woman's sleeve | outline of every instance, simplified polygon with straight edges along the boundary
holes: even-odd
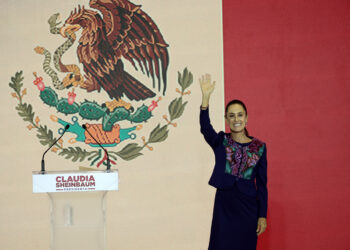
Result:
[[[202,109],[201,107],[200,114],[200,130],[208,144],[213,148],[215,148],[218,144],[220,142],[220,138],[218,134],[213,128],[210,122],[209,113],[209,107],[205,108],[207,109]]]
[[[260,159],[259,160],[258,164],[256,180],[257,188],[257,193],[259,205],[259,209],[258,213],[259,217],[265,217],[266,219],[267,213],[267,203],[268,199],[267,182],[267,156],[266,143],[264,146],[264,151]]]

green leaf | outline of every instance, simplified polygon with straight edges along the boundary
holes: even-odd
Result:
[[[142,150],[142,149],[143,148],[136,143],[131,143],[127,145],[120,151],[115,153],[124,160],[131,160],[143,154],[139,152]]]
[[[120,157],[124,160],[129,161],[134,159],[138,157],[139,156],[144,155],[141,153],[136,153],[136,154],[125,156],[124,159],[121,155]]]
[[[169,107],[170,120],[173,121],[173,120],[178,118],[183,114],[185,107],[187,103],[188,102],[182,103],[182,97],[174,99],[170,104]]]
[[[20,103],[16,106],[16,110],[17,110],[19,115],[23,118],[24,121],[28,121],[29,122],[34,123],[34,117],[35,113],[32,111],[32,107],[31,104],[24,103]]]
[[[186,67],[183,72],[183,80],[182,80],[184,84],[188,81],[188,72],[187,67]]]
[[[187,67],[186,67],[183,72],[183,78],[182,83],[183,81],[182,88],[182,92],[184,92],[193,82],[193,76],[191,72],[187,70]]]
[[[38,132],[37,136],[39,139],[41,144],[45,146],[47,145],[51,145],[55,142],[56,138],[53,137],[53,132],[45,125],[46,126],[41,126],[38,128]]]
[[[186,105],[188,103],[186,100],[186,102],[182,104],[175,117],[173,118],[175,119],[179,118],[183,113]]]
[[[187,80],[184,84],[183,91],[185,91],[193,82],[193,75],[190,71],[187,79]]]
[[[181,99],[183,98],[179,97],[181,98],[177,98],[173,100],[170,104],[168,108],[170,116],[170,120],[173,120],[176,115],[178,109],[180,108],[182,100]]]
[[[11,83],[10,81],[9,85],[16,93],[20,95],[21,94],[19,94],[23,85],[22,81],[23,81],[24,77],[23,79],[23,71],[18,71],[20,72],[16,72],[14,77],[11,77]]]
[[[167,125],[165,125],[162,127],[161,128],[159,123],[156,128],[154,128],[150,134],[150,136],[148,142],[151,143],[155,143],[164,141],[168,136],[169,129],[168,131],[167,129]]]
[[[68,148],[64,148],[59,154],[60,156],[64,156],[66,160],[72,158],[72,161],[75,162],[79,160],[81,163],[86,157],[95,152],[89,152],[84,149],[83,151],[80,147],[74,147],[76,148],[70,147]]]
[[[112,154],[111,155],[109,151],[108,153],[109,157],[114,160],[117,160],[117,157]]]
[[[98,151],[94,151],[90,152],[90,154],[88,160],[89,161],[90,161],[94,158],[96,157],[100,157],[100,152]]]
[[[183,89],[183,85],[182,76],[180,72],[178,72],[178,82],[182,89]]]

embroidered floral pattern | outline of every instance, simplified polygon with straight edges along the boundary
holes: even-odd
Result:
[[[259,160],[264,150],[264,145],[259,139],[253,138],[252,142],[245,146],[240,145],[233,140],[229,134],[225,134],[224,143],[223,141],[226,151],[226,167],[225,172],[232,175],[245,179],[250,179],[254,168]]]

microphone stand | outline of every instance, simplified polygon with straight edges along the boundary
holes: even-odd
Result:
[[[64,131],[60,137],[45,151],[42,157],[41,164],[41,174],[45,174],[45,163],[44,158],[47,152],[60,140],[68,129],[69,129],[70,125],[68,123],[65,127]]]

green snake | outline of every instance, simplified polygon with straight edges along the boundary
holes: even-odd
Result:
[[[61,58],[66,51],[72,46],[76,38],[75,33],[69,34],[67,32],[67,40],[55,50],[53,58],[53,62],[56,69],[60,72],[73,72],[80,76],[80,69],[75,65],[63,65],[61,62]],[[45,73],[51,77],[53,85],[56,89],[61,90],[68,86],[69,82],[66,84],[72,77],[66,78],[62,81],[60,80],[56,71],[50,67],[51,59],[51,53],[47,49],[38,46],[34,49],[36,53],[41,54],[45,56],[43,63],[43,69]],[[56,22],[60,14],[56,13],[51,16],[48,21],[50,28],[50,33],[55,34],[60,34],[60,28],[56,27],[62,22]]]

